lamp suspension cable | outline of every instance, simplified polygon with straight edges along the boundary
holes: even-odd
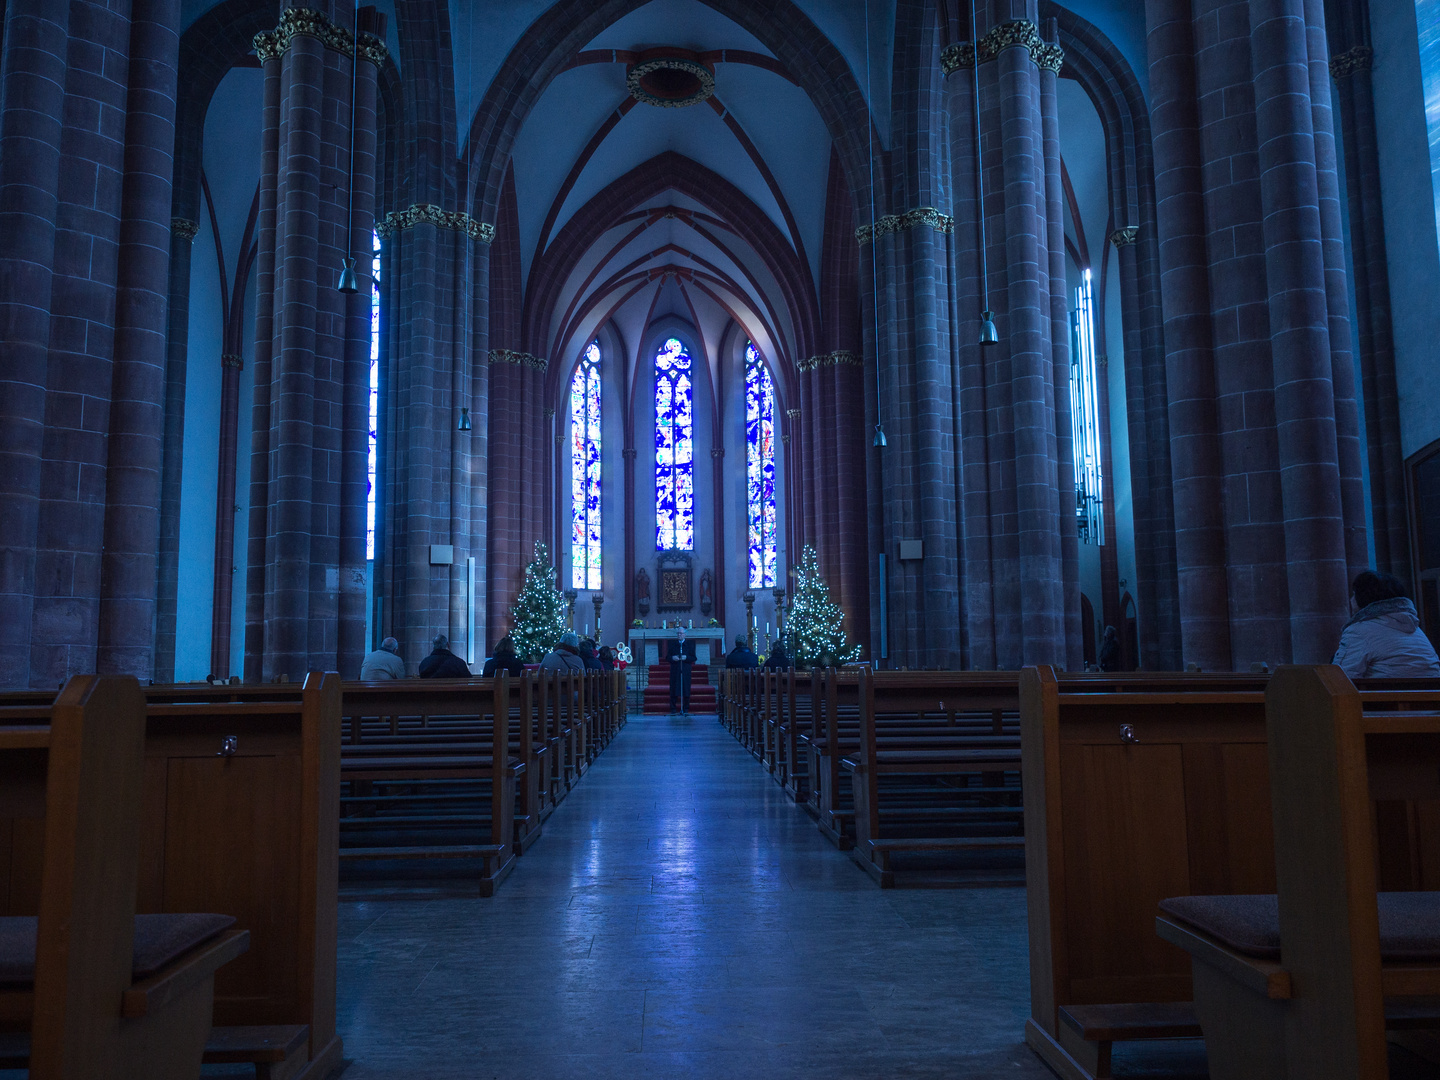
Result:
[[[876,362],[875,366],[877,419],[872,445],[876,448],[887,447],[887,440],[881,421],[880,326],[878,276],[878,237],[872,229],[870,244],[872,267],[872,312],[874,325],[873,336]],[[875,162],[873,108],[869,107],[874,98],[871,70],[871,52],[869,0],[865,0],[864,8],[865,30],[865,59],[867,114],[867,143],[869,174],[869,188],[870,220],[872,224],[877,220],[875,185]]]
[[[343,294],[356,294],[360,289],[355,267],[353,227],[354,219],[355,149],[356,103],[358,79],[359,0],[356,0],[352,25],[352,70],[349,136],[349,159],[347,189],[348,197],[346,236],[347,255],[342,259],[342,268],[337,283],[337,290]]]
[[[988,253],[986,237],[986,216],[984,200],[983,145],[981,125],[979,68],[980,64],[977,11],[980,0],[971,0],[971,42],[973,53],[972,75],[973,79],[973,98],[977,187],[977,217],[979,225],[979,241],[982,296],[982,318],[979,340],[981,346],[997,344],[999,339],[988,297]]]

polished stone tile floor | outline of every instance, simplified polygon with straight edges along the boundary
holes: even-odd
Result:
[[[712,716],[635,716],[556,812],[495,897],[345,901],[340,912],[339,1025],[351,1063],[344,1080],[634,1078],[1048,1078],[1052,1075],[1021,1042],[1029,1004],[1024,890],[1016,887],[882,891],[825,838]],[[1121,1063],[1131,1076],[1203,1078],[1203,1048],[1181,1043],[1148,1048],[1144,1059]]]

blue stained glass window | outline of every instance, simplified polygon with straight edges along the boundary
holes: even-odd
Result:
[[[655,361],[655,475],[657,550],[694,550],[693,405],[692,360],[681,341],[670,337],[657,351]]]
[[[765,362],[752,343],[746,349],[745,379],[749,540],[749,587],[754,588],[772,588],[776,586],[777,546],[777,519],[775,477],[775,418],[773,384]]]
[[[591,342],[575,371],[570,391],[572,529],[571,550],[572,588],[594,590],[602,589],[601,554],[601,412],[600,349],[597,342]]]
[[[367,480],[367,529],[366,544],[367,560],[374,560],[374,542],[376,511],[376,478],[377,454],[379,353],[380,343],[380,297],[379,286],[381,273],[380,262],[381,243],[377,232],[372,237],[372,249],[371,342],[369,372],[369,414]]]

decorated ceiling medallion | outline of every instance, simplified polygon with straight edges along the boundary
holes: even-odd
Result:
[[[683,108],[703,102],[713,95],[715,87],[713,68],[702,62],[689,50],[664,48],[644,51],[627,69],[627,85],[630,93],[637,101],[663,108]]]

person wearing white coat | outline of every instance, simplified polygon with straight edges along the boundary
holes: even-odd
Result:
[[[1365,571],[1357,576],[1352,586],[1352,602],[1357,610],[1342,630],[1339,646],[1332,661],[1351,678],[1424,677],[1440,676],[1440,659],[1426,634],[1422,631],[1413,603],[1404,594],[1403,584],[1392,575]]]

